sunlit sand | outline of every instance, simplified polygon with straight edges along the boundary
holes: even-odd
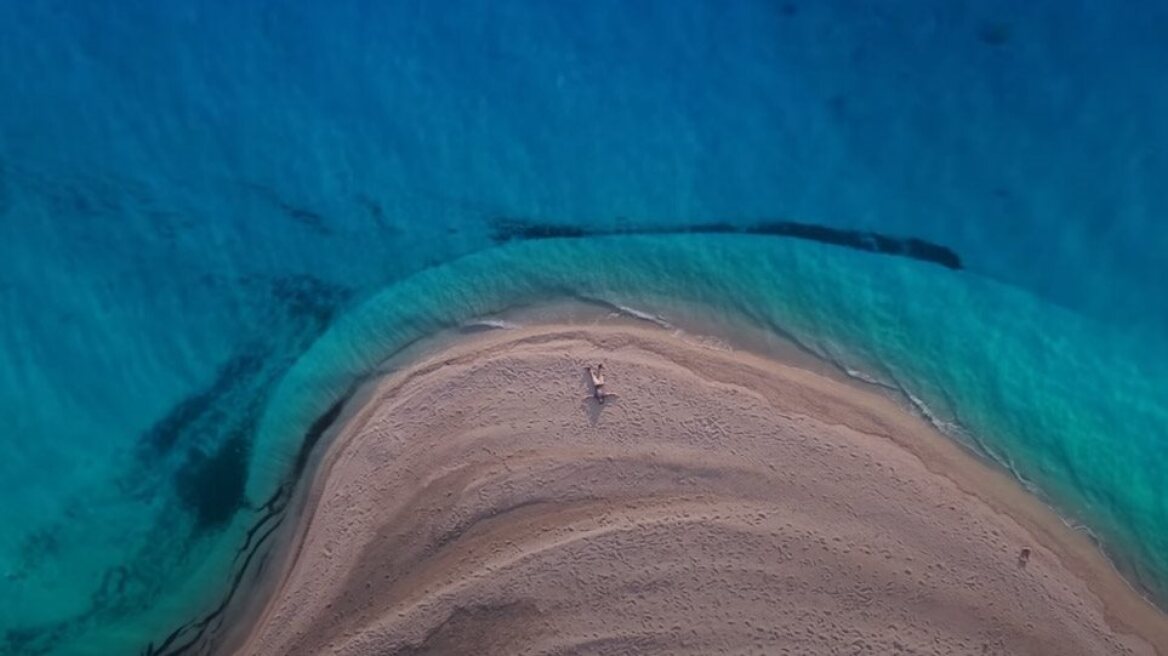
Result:
[[[274,655],[744,653],[1149,654],[1168,645],[1168,624],[1119,577],[1094,546],[1006,476],[968,454],[885,394],[783,363],[644,326],[551,324],[463,336],[380,380],[328,445],[265,606],[235,621],[237,653]],[[598,404],[587,366],[604,363],[604,391],[616,395]]]

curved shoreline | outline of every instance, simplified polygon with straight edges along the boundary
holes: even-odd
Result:
[[[258,617],[239,618],[240,624],[253,626],[243,651],[263,653],[264,627],[284,615],[290,598],[304,603],[303,568],[319,569],[319,555],[306,550],[333,516],[321,511],[338,482],[353,478],[342,470],[344,462],[371,440],[366,427],[396,403],[406,381],[421,381],[455,362],[483,362],[499,354],[524,352],[537,360],[550,354],[539,351],[538,344],[554,342],[581,348],[586,345],[617,366],[651,366],[635,359],[622,365],[620,349],[634,349],[660,359],[658,365],[678,368],[663,379],[672,384],[699,369],[706,379],[695,391],[710,392],[706,385],[759,395],[791,417],[800,417],[817,422],[823,431],[839,427],[880,441],[882,449],[911,454],[930,476],[948,481],[959,495],[973,505],[982,504],[1006,524],[1013,524],[1034,546],[1035,563],[1056,568],[1085,586],[1083,594],[1102,604],[1097,611],[1118,631],[1142,635],[1163,652],[1168,642],[1164,616],[1132,590],[1090,540],[1067,527],[1058,516],[1009,477],[979,461],[889,399],[866,390],[758,356],[715,348],[681,339],[658,330],[631,326],[561,326],[552,325],[465,336],[378,383],[365,402],[339,430],[337,439],[328,446],[313,486],[305,525],[294,532],[304,537],[293,550],[281,581],[275,582],[275,592]],[[341,583],[318,582],[314,599]],[[584,390],[576,380],[555,381],[575,393]],[[527,361],[518,357],[516,367]]]

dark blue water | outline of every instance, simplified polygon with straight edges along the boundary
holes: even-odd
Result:
[[[667,311],[673,301],[696,303],[790,335],[826,356],[906,389],[950,432],[1010,466],[1072,519],[1095,531],[1136,582],[1156,592],[1168,590],[1168,262],[1168,4],[1160,2],[730,2],[175,2],[59,0],[0,4],[0,410],[9,421],[0,468],[0,653],[129,653],[210,639],[218,620],[199,625],[233,587],[235,574],[273,523],[317,423],[358,377],[401,345],[482,314],[568,295]],[[780,221],[826,227],[862,246],[876,233],[940,245],[960,257],[961,268],[783,235],[685,233],[698,223],[748,231]],[[527,241],[518,224],[577,238]]]

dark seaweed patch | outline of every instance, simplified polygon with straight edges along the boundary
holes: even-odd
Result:
[[[22,654],[30,656],[38,656],[49,653],[54,643],[60,639],[64,632],[64,624],[54,629],[46,630],[31,628],[9,629],[5,631],[3,642],[0,642],[0,653],[7,654]]]
[[[282,345],[290,352],[299,352],[327,326],[340,306],[349,296],[349,291],[311,276],[293,275],[266,280],[258,293],[274,302],[265,324],[285,327],[284,339],[268,344],[258,341],[221,366],[210,385],[177,404],[144,435],[140,452],[143,466],[157,471],[164,461],[172,464],[175,489],[179,500],[193,515],[197,532],[213,528],[227,521],[242,504],[248,454],[248,440],[254,432],[271,388],[294,359],[278,355]],[[142,495],[152,494],[157,481],[149,477],[140,476],[127,480],[125,487]]]
[[[576,238],[596,235],[602,231],[590,231],[579,227],[560,224],[530,222],[525,220],[507,217],[496,217],[491,220],[492,235],[495,242],[500,243],[512,240],[520,240],[558,238]]]
[[[784,221],[760,222],[752,225],[740,226],[724,222],[658,227],[634,227],[615,229],[588,229],[552,223],[539,223],[512,217],[499,217],[491,221],[492,239],[499,244],[511,241],[557,238],[575,238],[626,235],[705,234],[741,234],[777,236],[819,242],[874,253],[905,257],[940,265],[953,270],[964,268],[961,259],[954,251],[944,246],[913,237],[904,238],[863,231],[841,229],[823,225]]]
[[[270,293],[279,303],[280,311],[294,318],[309,319],[318,330],[324,328],[331,320],[340,306],[347,302],[351,294],[350,290],[309,275],[289,275],[274,278],[270,285]]]
[[[937,264],[956,270],[962,268],[961,260],[955,252],[946,247],[916,238],[898,238],[870,232],[834,229],[826,226],[791,222],[762,223],[743,230],[748,234],[760,234],[790,237],[851,248],[876,253],[902,256]]]
[[[57,555],[60,550],[60,539],[57,532],[48,528],[41,528],[30,533],[21,541],[19,552],[20,572],[39,567],[46,559]]]
[[[220,367],[209,386],[182,400],[146,431],[140,443],[152,451],[154,456],[162,455],[179,445],[215,441],[214,436],[242,430],[249,415],[258,410],[253,403],[246,403],[247,398],[258,399],[264,397],[262,387],[272,382],[273,372],[264,373],[264,366],[272,355],[268,346],[257,344],[253,348],[243,350]],[[271,315],[270,325],[303,326],[301,339],[296,339],[296,348],[305,345],[328,325],[340,306],[349,299],[349,290],[307,275],[290,275],[271,279],[257,292],[277,301]],[[228,416],[228,399],[239,400],[235,405],[243,410]]]
[[[232,358],[220,368],[210,386],[178,403],[146,432],[142,442],[158,451],[166,451],[172,448],[183,434],[207,430],[218,430],[216,425],[222,418],[215,406],[260,369],[263,363],[261,357],[254,353],[245,353]]]
[[[250,182],[241,182],[241,186],[251,191],[282,212],[292,220],[317,232],[324,235],[330,235],[334,233],[329,225],[329,221],[321,214],[315,211],[289,202],[282,197],[274,189],[261,184]]]
[[[281,208],[294,220],[321,232],[331,232],[326,226],[326,222],[323,216],[317,212],[298,207],[285,205]]]
[[[104,572],[102,583],[94,596],[94,606],[104,606],[112,604],[115,599],[124,595],[130,578],[130,572],[125,566],[116,566]]]
[[[364,194],[358,194],[356,198],[357,203],[362,207],[379,229],[389,232],[399,232],[399,230],[390,220],[386,214],[384,208],[381,203],[372,197]]]
[[[193,453],[186,467],[178,471],[175,483],[178,496],[186,508],[192,513],[196,523],[196,530],[201,531],[217,527],[227,522],[244,504],[244,490],[248,459],[247,436],[241,432],[231,438],[210,454]]]

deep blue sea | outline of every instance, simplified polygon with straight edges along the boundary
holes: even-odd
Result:
[[[313,442],[354,382],[403,345],[485,314],[561,298],[592,299],[660,312],[692,304],[781,333],[847,368],[900,388],[950,434],[1010,468],[1069,519],[1097,535],[1134,582],[1165,600],[1168,588],[1168,2],[1149,0],[621,1],[7,0],[0,5],[0,414],[6,421],[0,436],[0,654],[179,654],[208,649],[224,618],[215,609],[265,563],[266,544]],[[924,242],[948,250],[961,266],[908,256]]]

